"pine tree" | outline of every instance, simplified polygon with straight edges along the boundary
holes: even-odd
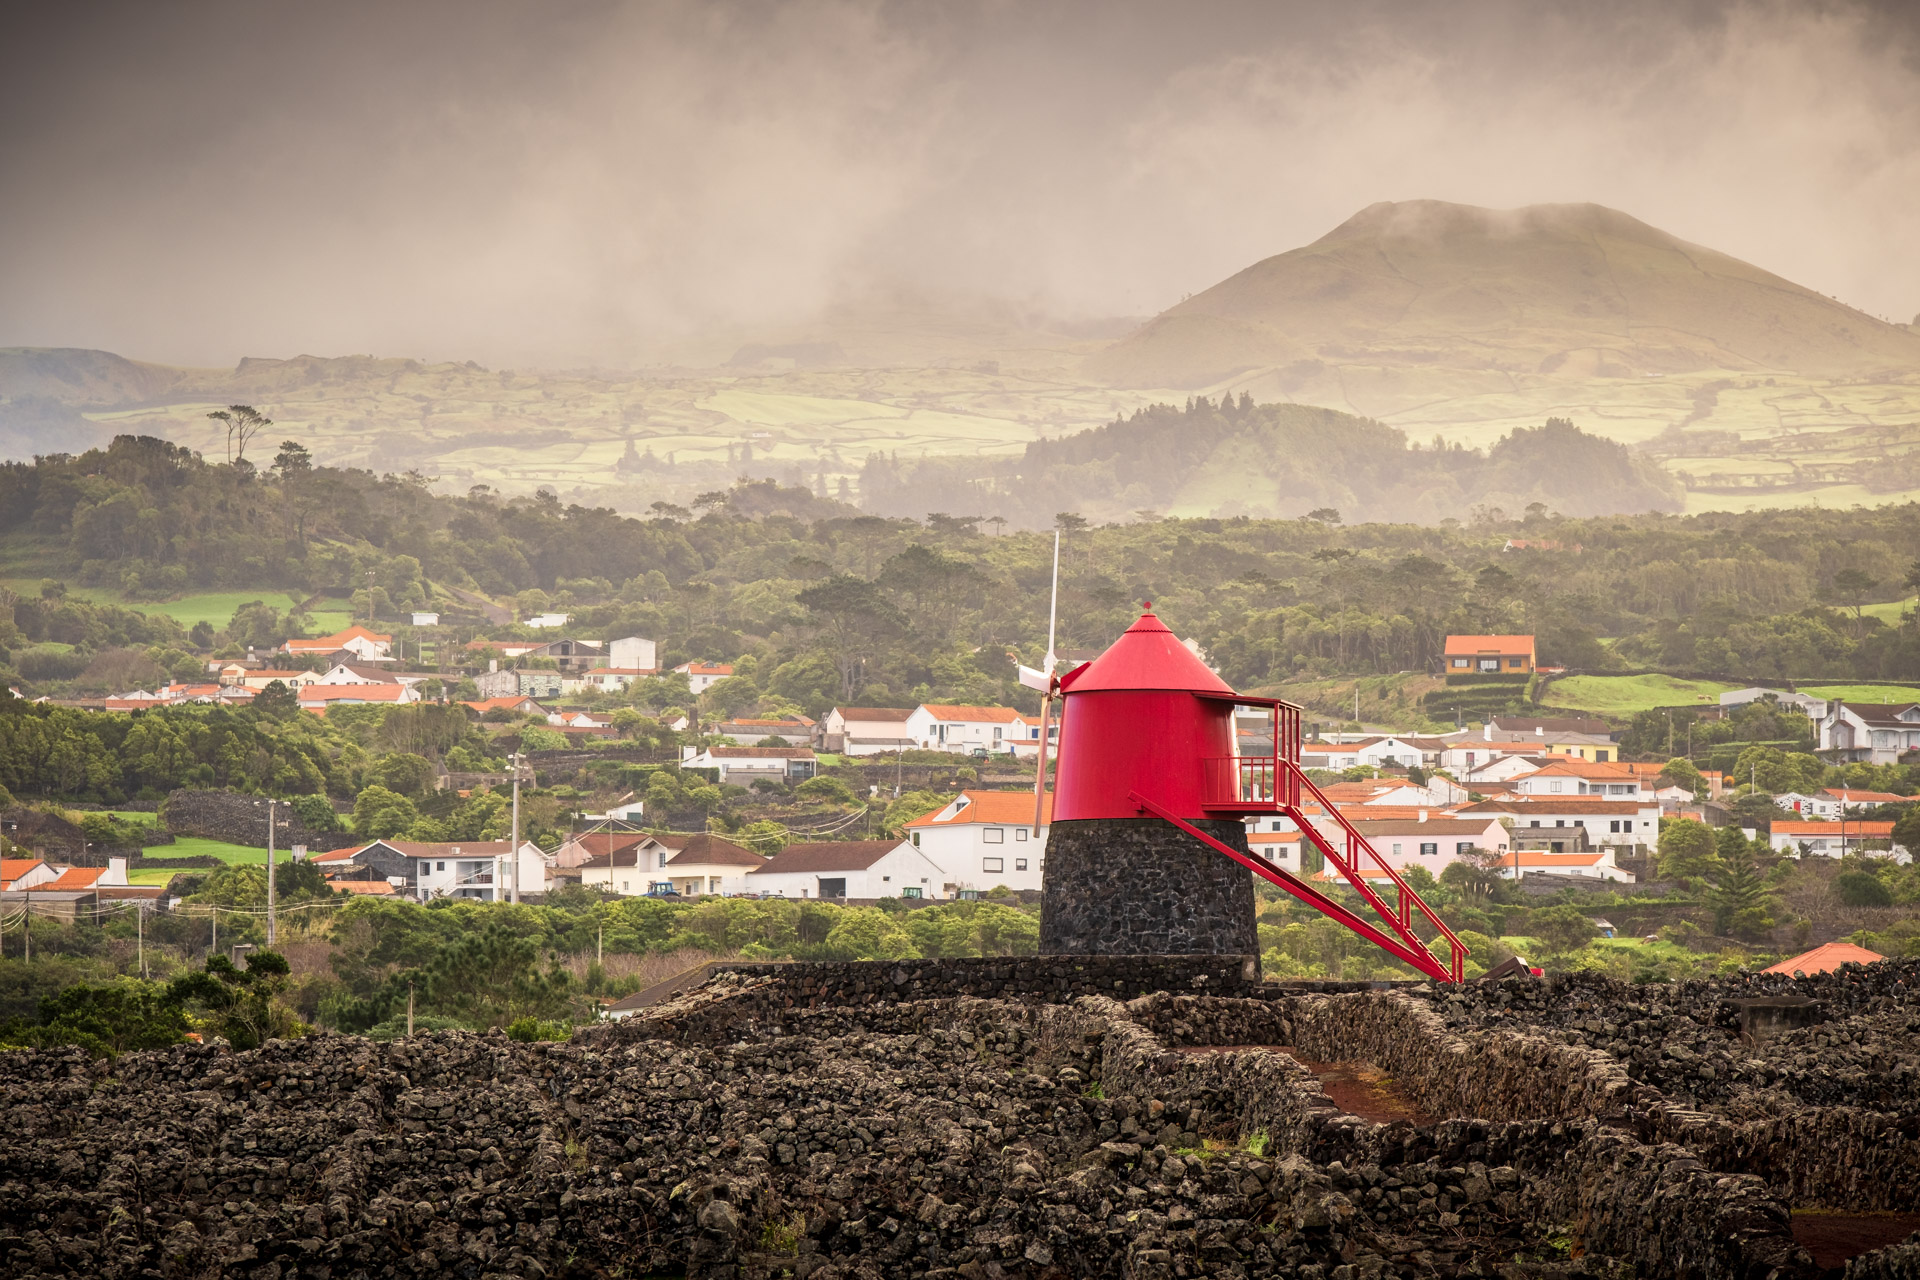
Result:
[[[1714,911],[1716,934],[1753,939],[1770,932],[1775,922],[1771,912],[1773,897],[1754,859],[1752,847],[1737,827],[1723,828],[1718,845],[1719,866],[1710,877],[1710,887],[1705,898]],[[1738,839],[1727,839],[1728,832]]]

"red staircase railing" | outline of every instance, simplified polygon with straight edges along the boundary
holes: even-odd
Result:
[[[1270,707],[1275,720],[1271,755],[1217,757],[1203,762],[1207,810],[1226,813],[1285,815],[1317,849],[1386,927],[1386,932],[1257,853],[1234,849],[1135,791],[1130,796],[1139,805],[1243,865],[1436,981],[1461,982],[1468,950],[1449,927],[1320,791],[1300,765],[1301,709],[1290,703],[1248,698],[1246,704]],[[1448,945],[1449,959],[1443,963],[1412,928],[1416,910]],[[1307,802],[1316,803],[1345,839],[1330,842],[1303,811]],[[1390,907],[1368,882],[1369,864],[1391,884],[1396,899]]]

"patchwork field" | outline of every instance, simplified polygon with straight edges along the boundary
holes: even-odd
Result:
[[[1799,691],[1817,697],[1864,703],[1886,703],[1912,701],[1920,702],[1920,687],[1907,686],[1859,685],[1808,685],[1799,687]]]

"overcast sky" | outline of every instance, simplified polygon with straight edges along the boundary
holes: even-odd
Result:
[[[791,324],[834,302],[882,296],[1010,300],[1062,318],[1149,314],[1261,258],[1311,241],[1375,200],[1432,198],[1499,206],[1596,200],[1897,321],[1920,313],[1920,5],[1820,3],[1130,3],[541,3],[249,3],[44,4],[15,10],[0,57],[0,345],[85,345],[164,362],[225,365],[244,355],[373,353],[520,363],[641,362],[669,335]]]

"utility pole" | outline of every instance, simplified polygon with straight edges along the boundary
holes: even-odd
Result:
[[[518,868],[520,837],[520,774],[522,755],[518,751],[510,756],[509,761],[513,771],[512,786],[512,809],[510,843],[510,869],[511,901],[517,905],[520,901]]]
[[[31,959],[31,911],[30,906],[31,894],[29,890],[23,897],[23,924],[24,958],[28,963]]]
[[[148,973],[144,958],[144,904],[136,898],[134,905],[136,916],[137,946],[138,960],[143,981],[148,978]]]
[[[267,858],[267,944],[270,949],[277,942],[277,895],[275,871],[276,840],[275,835],[277,800],[271,797],[266,801],[269,812]]]
[[[596,952],[596,965],[601,965],[603,961],[604,919],[597,921]]]
[[[410,980],[407,1008],[407,1015],[406,1034],[410,1037],[414,1032],[415,996],[415,984]]]

